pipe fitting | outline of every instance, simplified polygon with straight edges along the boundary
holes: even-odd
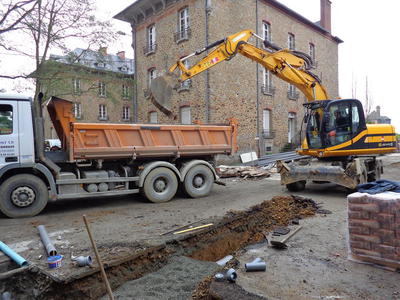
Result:
[[[91,266],[93,261],[92,260],[91,256],[79,256],[73,259],[73,260],[77,262],[77,265],[81,267],[86,266]]]
[[[237,274],[235,269],[231,268],[228,270],[227,271],[225,275],[226,279],[231,282],[235,282],[237,277]]]
[[[252,261],[253,262],[247,263],[245,265],[246,272],[261,271],[265,271],[266,269],[266,264],[261,258],[257,258]]]

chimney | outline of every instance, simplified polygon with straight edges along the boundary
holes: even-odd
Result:
[[[125,60],[126,59],[125,56],[125,51],[119,51],[119,53],[118,51],[116,55],[122,60]]]
[[[378,118],[381,116],[380,113],[380,106],[377,106],[376,109],[377,114]]]
[[[104,56],[108,55],[107,54],[107,47],[100,47],[98,51],[98,52]]]
[[[320,24],[323,28],[329,32],[331,32],[331,1],[329,0],[320,0],[320,15],[321,13],[320,20]]]

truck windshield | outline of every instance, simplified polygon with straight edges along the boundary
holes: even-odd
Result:
[[[11,134],[13,131],[13,127],[12,110],[12,106],[10,105],[6,105],[2,104],[1,106],[0,104],[0,135],[4,135]]]

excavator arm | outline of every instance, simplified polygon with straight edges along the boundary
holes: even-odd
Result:
[[[297,51],[293,51],[286,49],[282,49],[263,39],[250,30],[245,30],[227,37],[178,60],[168,71],[172,74],[176,69],[180,69],[180,75],[178,79],[182,82],[195,76],[202,72],[211,68],[224,61],[232,59],[238,53],[260,64],[279,78],[287,82],[296,86],[306,97],[308,101],[321,100],[325,100],[329,98],[326,90],[320,81],[318,77],[309,71],[312,64],[311,58],[306,54]],[[190,68],[186,68],[184,61],[190,57],[199,55],[212,48],[214,48],[210,53]],[[263,40],[266,49],[261,49],[247,42],[253,36]]]

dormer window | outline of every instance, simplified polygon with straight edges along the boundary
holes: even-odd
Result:
[[[105,63],[103,62],[98,62],[96,65],[98,66],[96,67],[103,68],[105,67]]]
[[[127,72],[128,70],[129,69],[125,66],[121,66],[123,67],[120,67],[120,70],[123,72]]]

